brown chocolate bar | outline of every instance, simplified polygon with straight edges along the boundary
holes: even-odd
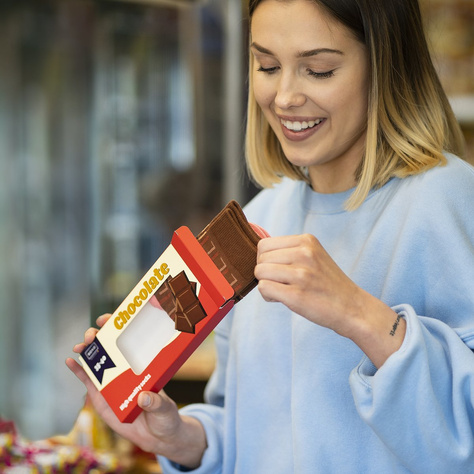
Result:
[[[200,243],[234,290],[235,294],[234,299],[239,301],[258,284],[254,274],[257,252],[257,244],[260,238],[254,231],[248,222],[239,204],[235,201],[231,201],[210,223],[197,237]]]

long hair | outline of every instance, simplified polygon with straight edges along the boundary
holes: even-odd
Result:
[[[307,0],[324,9],[332,17],[348,28],[367,49],[369,60],[369,91],[367,108],[368,116],[365,152],[356,176],[357,186],[346,204],[347,209],[355,209],[362,203],[372,188],[382,186],[392,177],[404,178],[446,163],[444,151],[464,157],[465,145],[463,135],[435,70],[424,33],[418,0]],[[255,100],[252,85],[253,55],[250,55],[249,99],[247,117],[246,156],[250,175],[261,186],[270,187],[286,176],[295,179],[307,180],[305,170],[291,164],[286,158],[276,137]],[[258,6],[263,0],[249,0],[249,21]],[[293,0],[278,0],[286,3]]]

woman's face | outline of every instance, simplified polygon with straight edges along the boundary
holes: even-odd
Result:
[[[325,193],[341,192],[356,185],[354,176],[364,152],[367,118],[368,86],[368,60],[365,46],[354,38],[349,30],[324,12],[321,8],[307,0],[284,2],[276,0],[264,0],[257,8],[252,18],[251,33],[251,51],[254,57],[253,84],[255,98],[280,142],[286,157],[292,164],[308,168],[313,189]]]

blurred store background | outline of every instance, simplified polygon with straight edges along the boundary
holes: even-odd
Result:
[[[3,0],[0,7],[0,228],[0,416],[14,420],[23,435],[33,440],[69,432],[84,401],[84,388],[65,367],[64,361],[89,325],[99,314],[113,311],[166,247],[175,228],[187,224],[196,233],[233,197],[244,205],[256,191],[246,178],[242,148],[245,108],[247,26],[241,0],[94,1],[90,0]],[[435,61],[466,136],[471,162],[474,155],[474,0],[422,0]],[[183,404],[200,398],[213,364],[212,343],[205,344],[169,388]]]

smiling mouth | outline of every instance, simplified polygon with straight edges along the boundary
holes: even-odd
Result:
[[[320,124],[324,119],[320,119],[312,121],[290,121],[281,119],[280,121],[283,126],[287,129],[294,132],[304,131],[305,130],[310,129]]]

